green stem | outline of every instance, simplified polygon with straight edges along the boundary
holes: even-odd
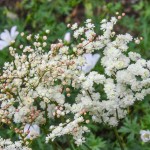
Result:
[[[55,141],[56,146],[61,150],[63,150],[61,146],[56,142]]]
[[[85,145],[88,149],[89,150],[93,150],[85,143],[82,144]]]
[[[117,130],[116,126],[115,128],[113,128],[115,134],[120,146],[121,150],[124,150],[124,146],[120,137],[117,131]]]
[[[52,146],[52,148],[53,150],[57,150],[57,147],[54,142],[50,142]]]

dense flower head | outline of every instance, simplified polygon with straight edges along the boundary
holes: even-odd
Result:
[[[23,142],[21,141],[15,141],[14,144],[11,140],[10,142],[10,139],[4,139],[0,137],[0,149],[3,150],[30,150],[32,149],[25,146],[23,146]]]
[[[74,38],[80,42],[70,44],[66,43],[61,40],[54,44],[51,44],[47,52],[44,50],[48,48],[47,35],[28,35],[27,39],[32,44],[28,45],[20,45],[19,49],[23,50],[21,54],[16,53],[16,48],[12,47],[9,47],[10,52],[13,57],[13,61],[5,63],[3,68],[3,72],[0,77],[0,85],[1,89],[0,98],[0,122],[9,125],[15,133],[19,135],[25,144],[27,139],[33,140],[35,138],[40,135],[39,128],[43,128],[43,125],[48,124],[49,128],[47,129],[46,142],[52,141],[57,137],[68,134],[72,135],[77,145],[81,145],[85,140],[84,133],[91,131],[86,126],[92,122],[107,124],[110,126],[118,126],[119,120],[125,117],[127,113],[126,109],[138,100],[143,100],[146,95],[150,93],[150,62],[144,59],[137,52],[128,52],[128,44],[135,39],[129,34],[122,34],[116,35],[113,29],[114,26],[118,20],[115,16],[109,20],[102,20],[100,28],[103,32],[102,36],[94,32],[94,28],[95,26],[90,18],[86,21],[84,26],[80,27],[76,23],[71,26]],[[92,64],[89,70],[84,67],[88,64],[85,56],[90,56]],[[99,72],[91,69],[97,64],[98,67],[103,67],[105,71]],[[39,131],[32,132],[32,138],[30,132],[35,124]],[[102,89],[95,88],[101,85]],[[101,96],[103,92],[107,96]],[[52,124],[51,120],[55,121],[55,124]],[[25,36],[22,32],[21,36]],[[96,60],[92,60],[92,54],[94,59]],[[45,34],[49,33],[47,30]]]

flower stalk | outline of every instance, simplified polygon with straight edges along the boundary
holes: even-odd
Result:
[[[116,126],[115,128],[114,126],[113,130],[117,139],[120,146],[121,150],[125,150],[124,147],[123,141],[122,140],[118,133]]]

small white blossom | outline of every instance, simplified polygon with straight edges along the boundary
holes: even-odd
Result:
[[[140,132],[142,141],[145,142],[149,142],[150,140],[150,131],[148,130],[141,130]]]
[[[71,28],[73,30],[75,30],[78,26],[78,24],[76,23],[74,23]]]
[[[7,30],[3,30],[5,31],[0,34],[0,50],[2,50],[6,47],[10,45],[16,38],[19,33],[17,30],[17,27],[15,26],[13,26],[10,31],[10,32]]]
[[[69,32],[67,32],[64,37],[64,41],[67,41],[69,43],[71,39],[71,33]]]

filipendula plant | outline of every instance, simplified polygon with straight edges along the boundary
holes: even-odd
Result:
[[[47,143],[51,141],[53,142],[56,138],[65,135],[72,135],[74,141],[78,146],[83,144],[85,141],[85,133],[90,132],[90,129],[88,129],[87,124],[97,123],[116,127],[121,119],[125,118],[127,114],[127,107],[134,105],[135,101],[143,100],[145,96],[150,93],[150,61],[143,59],[137,52],[129,52],[128,44],[133,41],[138,44],[141,39],[133,38],[129,33],[116,35],[116,34],[113,30],[115,24],[121,16],[116,17],[111,17],[110,20],[102,19],[100,26],[100,30],[104,33],[100,35],[94,31],[95,26],[90,19],[87,19],[84,26],[78,27],[77,23],[67,26],[72,30],[74,39],[72,43],[68,44],[62,40],[58,40],[58,43],[52,44],[46,42],[49,30],[46,30],[45,35],[28,35],[26,37],[30,44],[26,45],[21,44],[18,49],[22,50],[22,54],[16,53],[17,48],[9,47],[10,53],[13,57],[13,61],[4,64],[3,71],[0,76],[0,86],[1,90],[0,95],[0,123],[9,126],[18,136],[19,141],[12,143],[9,138],[8,140],[0,139],[0,147],[5,150],[8,149],[18,150],[19,149],[24,150],[29,149],[31,141],[40,136],[40,130],[44,129],[44,133],[46,137],[45,142]],[[87,54],[94,54],[97,53],[101,53],[100,62],[96,65],[103,68],[100,74],[98,71],[90,71],[86,72],[82,69],[85,65],[86,61],[84,55]],[[23,38],[25,33],[20,33]]]

